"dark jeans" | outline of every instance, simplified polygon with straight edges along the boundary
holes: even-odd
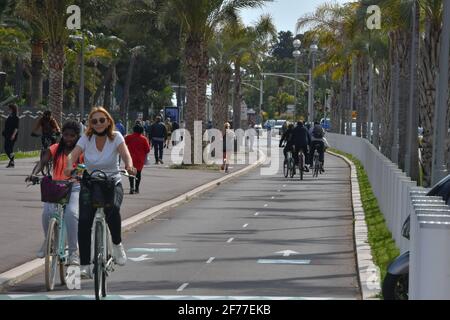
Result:
[[[287,159],[287,154],[290,150],[292,153],[293,149],[293,146],[289,145],[286,145],[283,150],[284,158]]]
[[[324,163],[324,142],[322,141],[313,141],[311,144],[310,153],[311,165],[313,161],[314,153],[315,149],[317,149],[319,153],[319,160],[323,165]]]
[[[139,191],[139,186],[141,181],[141,177],[142,169],[141,171],[137,171],[136,178],[138,179],[136,180],[133,178],[129,178],[130,185],[130,189]]]
[[[165,142],[161,141],[152,140],[152,142],[154,150],[155,160],[156,162],[163,159],[163,149],[164,143]]]
[[[79,215],[78,238],[81,265],[89,265],[91,256],[91,230],[96,210],[97,209],[92,207],[90,190],[86,187],[85,187],[82,182],[79,199]],[[123,191],[122,184],[120,183],[115,186],[113,206],[109,208],[104,208],[106,219],[111,235],[113,244],[121,244],[121,222],[120,209],[123,198]]]
[[[5,142],[4,146],[5,152],[9,159],[12,160],[13,160],[14,156],[13,152],[15,141],[11,141],[11,139],[7,138],[5,138]]]

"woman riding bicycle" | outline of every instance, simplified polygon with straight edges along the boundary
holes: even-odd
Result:
[[[38,136],[37,132],[40,130],[41,132],[41,141],[43,150],[47,149],[50,145],[55,144],[57,140],[57,137],[60,133],[60,129],[56,120],[53,118],[50,110],[46,110],[43,114],[42,118],[39,119],[32,131],[32,136]]]
[[[80,125],[75,121],[68,121],[63,125],[61,141],[57,144],[53,144],[47,149],[43,151],[43,155],[38,163],[34,168],[31,175],[27,177],[25,181],[32,181],[33,176],[37,175],[51,159],[54,162],[53,166],[52,179],[60,181],[71,179],[70,175],[65,175],[64,170],[66,166],[67,157],[74,148],[80,136]],[[79,197],[80,187],[79,183],[73,183],[69,202],[65,207],[64,215],[67,228],[69,256],[69,265],[79,265],[79,258],[77,253],[78,231],[78,219]],[[51,203],[44,203],[44,207],[42,217],[42,224],[45,236],[47,234],[48,226],[53,213],[56,211],[55,204]],[[37,255],[38,258],[45,258],[46,239]],[[82,160],[82,156],[80,156],[80,161],[75,161],[74,167]]]
[[[114,259],[117,264],[123,266],[126,262],[126,256],[121,237],[121,220],[120,209],[123,198],[123,190],[121,182],[121,176],[119,172],[119,154],[125,164],[125,168],[129,173],[134,175],[137,172],[133,166],[132,160],[124,139],[120,132],[115,131],[114,120],[104,107],[94,107],[91,111],[88,118],[88,125],[87,129],[68,158],[68,162],[65,171],[68,175],[72,170],[72,163],[83,151],[86,170],[90,173],[95,170],[102,170],[115,182],[111,206],[103,208],[112,238],[113,246],[112,254]],[[78,238],[80,251],[81,269],[81,276],[86,279],[91,277],[90,261],[91,257],[91,229],[96,210],[91,201],[91,194],[89,189],[82,181],[81,186],[79,207],[80,205],[80,210]]]

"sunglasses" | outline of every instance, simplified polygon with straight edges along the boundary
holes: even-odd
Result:
[[[97,123],[104,124],[106,122],[106,118],[102,118],[96,119],[98,118],[93,118],[92,120],[91,118],[91,123],[94,125],[99,124]]]

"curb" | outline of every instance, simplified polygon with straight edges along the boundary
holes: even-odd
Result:
[[[173,199],[152,207],[127,219],[122,222],[122,232],[126,232],[157,217],[163,213],[171,209],[189,201],[195,197],[212,189],[233,178],[243,175],[261,165],[266,161],[266,155],[260,150],[260,159],[256,162],[240,170],[205,184],[183,194]],[[0,274],[0,292],[4,292],[7,288],[23,281],[41,272],[44,267],[44,259],[35,259],[19,266]]]
[[[327,151],[328,153],[344,160],[350,166],[351,171],[352,206],[354,218],[354,239],[357,259],[358,277],[359,284],[363,300],[380,300],[375,296],[382,292],[378,282],[375,282],[378,278],[376,273],[379,268],[374,264],[368,239],[368,230],[365,218],[365,214],[362,203],[356,167],[353,162],[346,157],[342,155]]]

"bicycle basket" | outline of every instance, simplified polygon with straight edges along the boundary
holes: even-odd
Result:
[[[41,184],[41,201],[51,203],[67,203],[70,199],[72,183],[70,182],[57,182],[53,181],[51,176],[45,176],[41,181],[40,186]]]
[[[92,206],[95,208],[108,208],[112,207],[114,203],[115,189],[115,184],[114,180],[109,179],[104,181],[90,181],[91,199]]]

